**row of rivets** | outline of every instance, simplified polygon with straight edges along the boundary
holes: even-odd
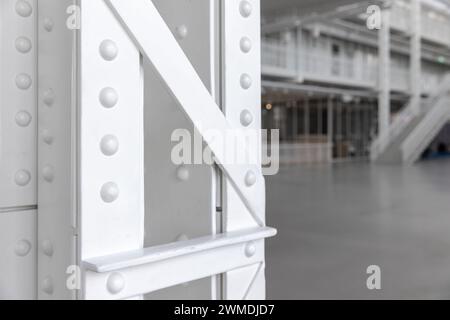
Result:
[[[31,253],[32,245],[30,241],[24,239],[17,242],[14,251],[17,256],[24,257]],[[23,36],[16,38],[15,47],[17,51],[24,54],[29,52],[32,46],[31,41],[27,38]],[[29,17],[32,12],[32,7],[27,1],[17,1],[15,8],[17,14],[22,17]],[[31,175],[29,171],[25,170],[20,170],[15,175],[15,183],[19,186],[23,187],[28,185],[31,180]],[[16,115],[15,119],[16,123],[19,127],[27,127],[31,123],[32,117],[27,111],[19,111]],[[31,77],[26,74],[21,74],[16,77],[16,85],[19,89],[26,90],[31,86]]]
[[[184,182],[188,181],[190,177],[190,173],[188,168],[186,166],[182,165],[177,168],[176,172],[176,176],[179,181]],[[184,39],[188,36],[188,29],[186,25],[183,24],[176,27],[176,35],[179,40],[183,40]]]
[[[55,91],[51,88],[47,88],[42,94],[42,101],[44,105],[50,108],[55,104],[56,96]],[[47,164],[42,168],[42,172],[41,172],[43,180],[48,183],[52,183],[55,179],[55,170],[53,166],[49,164]],[[49,258],[52,258],[55,250],[52,241],[48,240],[43,240],[40,244],[41,251],[43,255]],[[49,295],[53,295],[54,291],[54,282],[52,276],[48,276],[43,279],[41,284],[41,288],[43,292]],[[41,133],[43,142],[50,147],[54,141],[54,137],[49,129],[43,129]],[[43,26],[44,30],[48,32],[52,32],[54,27],[54,23],[52,19],[46,17],[43,21]]]
[[[239,12],[243,18],[248,18],[252,13],[252,4],[248,1],[245,0],[240,2]],[[254,119],[252,113],[246,109],[241,112],[240,117],[240,122],[244,127],[248,127],[253,123]],[[240,50],[245,54],[249,53],[252,48],[252,42],[250,38],[243,36],[240,41]],[[240,82],[242,89],[247,90],[251,88],[252,84],[252,79],[250,75],[246,73],[241,75]],[[252,171],[248,171],[245,177],[245,185],[248,187],[255,185],[257,181],[257,175]]]
[[[16,1],[15,10],[20,17],[27,18],[31,16],[33,9],[29,2],[22,0]],[[32,43],[30,39],[24,36],[19,36],[15,42],[15,47],[18,52],[24,54],[29,53],[32,48]],[[28,90],[32,84],[32,80],[31,76],[25,73],[21,73],[16,76],[15,83],[18,89],[23,90]],[[32,115],[28,112],[23,110],[16,113],[15,121],[18,126],[24,128],[29,126],[32,120]],[[16,184],[21,187],[27,186],[31,180],[31,173],[27,170],[19,170],[15,175],[14,179]],[[25,240],[18,243],[16,253],[21,256],[27,255],[31,247],[28,241]]]
[[[32,246],[30,241],[24,239],[17,242],[13,252],[19,257],[25,257],[31,252]],[[30,4],[26,1],[21,0],[16,2],[15,10],[18,15],[25,18],[30,16],[33,10]],[[15,47],[18,52],[25,54],[31,51],[32,45],[31,41],[24,36],[16,38]],[[21,187],[23,187],[29,184],[31,180],[31,173],[26,170],[19,170],[15,175],[14,179],[16,184]],[[16,114],[15,121],[18,126],[24,128],[30,125],[32,117],[28,111],[20,111]],[[26,90],[30,88],[32,83],[31,77],[26,74],[20,74],[16,76],[15,82],[17,87],[22,90]]]
[[[116,43],[109,39],[101,41],[99,48],[99,54],[104,60],[110,62],[116,59],[119,54],[119,49]],[[110,134],[103,137],[100,142],[100,150],[104,156],[110,157],[116,154],[119,149],[119,139],[115,136]],[[119,97],[115,89],[107,87],[100,91],[99,98],[100,103],[104,108],[109,109],[113,108],[118,104]],[[107,182],[102,187],[100,191],[100,196],[105,203],[112,203],[119,197],[120,191],[118,185],[114,182]],[[111,285],[112,291],[118,288],[117,281],[113,279]]]

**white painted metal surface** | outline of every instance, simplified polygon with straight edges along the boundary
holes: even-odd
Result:
[[[38,299],[73,299],[76,295],[75,291],[68,290],[66,283],[68,276],[66,272],[70,266],[77,264],[76,253],[77,215],[76,208],[76,156],[76,113],[75,96],[76,80],[74,73],[76,66],[74,58],[75,42],[75,31],[67,28],[67,8],[74,4],[75,0],[39,0],[38,34],[39,42],[38,113],[39,117],[38,130],[38,166],[39,170],[38,185],[38,246]]]
[[[275,235],[276,230],[265,227],[264,180],[260,163],[229,164],[226,156],[233,151],[229,146],[208,136],[208,128],[226,135],[228,131],[260,129],[260,67],[259,0],[233,0],[185,1],[65,0],[11,1],[1,2],[2,26],[2,43],[1,119],[0,240],[0,253],[7,259],[0,262],[0,298],[53,299],[157,299],[161,298],[210,299],[261,299],[265,298],[264,263],[264,239]],[[215,164],[175,164],[170,157],[173,146],[172,133],[184,129],[197,134],[215,155]],[[17,34],[5,32],[5,24],[17,25],[18,33],[31,37],[17,39],[15,51],[6,45]],[[261,151],[260,138],[255,144],[247,145],[243,152],[257,153]],[[26,69],[13,78],[17,62]],[[17,114],[19,104],[27,104],[25,113]],[[35,122],[37,106],[39,118],[37,131]],[[20,18],[10,15],[15,9]],[[14,138],[6,139],[11,132]]]
[[[36,71],[36,17],[37,8],[35,0],[2,0],[0,4],[0,257],[0,299],[36,299],[36,206],[37,202],[36,173],[36,90],[37,86]]]

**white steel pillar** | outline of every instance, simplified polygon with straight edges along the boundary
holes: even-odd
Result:
[[[296,29],[296,41],[295,54],[296,62],[297,80],[301,82],[303,81],[303,74],[304,70],[302,70],[305,58],[304,54],[305,52],[303,49],[303,29],[301,23]]]
[[[386,9],[381,12],[381,27],[379,31],[379,43],[378,47],[379,51],[379,81],[378,114],[379,136],[384,136],[388,133],[390,122],[390,92],[391,88],[390,81],[391,76],[390,67],[390,13],[389,9]]]
[[[0,299],[36,299],[36,206],[37,202],[36,173],[36,68],[36,19],[37,13],[36,0],[1,0],[0,5]]]
[[[260,22],[260,0],[222,0],[223,41],[223,47],[223,108],[227,119],[234,128],[242,130],[256,130],[261,128],[261,105]],[[262,262],[225,273],[224,299],[265,299],[265,264]],[[258,212],[256,217],[251,214],[237,194],[235,189],[229,180],[225,180],[223,197],[224,231],[228,232],[264,226],[265,222],[265,211]],[[246,188],[250,190],[259,207],[265,207],[265,183],[261,173],[261,163],[258,163],[258,171],[244,177],[240,177],[246,181]],[[264,253],[264,240],[259,240],[245,245],[245,253],[249,258],[255,254]],[[248,152],[253,155],[261,152],[261,139],[256,143],[250,145]],[[249,45],[242,46],[243,42]]]
[[[141,249],[144,245],[144,159],[143,106],[144,102],[143,89],[142,59],[139,51],[105,1],[93,0],[81,0],[81,19],[82,23],[79,42],[79,99],[78,103],[79,115],[79,160],[78,213],[80,222],[79,227],[79,255],[81,261]],[[84,275],[82,297],[87,299],[98,298],[93,292],[101,289],[107,297],[113,298],[129,285],[123,274],[119,271],[108,274],[101,288],[96,288],[89,285],[91,277],[96,277],[89,272]]]
[[[422,13],[421,6],[421,0],[411,0],[411,32],[410,59],[410,80],[411,100],[411,104],[415,113],[417,114],[420,113],[421,99],[422,88],[421,77],[421,37],[422,21],[421,17]]]
[[[39,172],[38,183],[39,195],[38,202],[39,206],[38,215],[38,298],[43,300],[58,299],[72,299],[76,297],[76,290],[71,290],[67,287],[68,271],[74,272],[69,267],[77,265],[76,251],[77,221],[77,176],[77,152],[76,147],[77,143],[76,72],[76,55],[75,30],[70,30],[66,24],[69,15],[65,13],[71,5],[75,4],[75,0],[38,0],[39,70],[39,80],[38,109],[39,113],[38,134],[38,164]]]
[[[251,134],[261,127],[260,32],[260,0],[133,0],[133,4],[128,0],[4,0],[0,3],[2,16],[1,68],[0,169],[0,252],[7,260],[0,260],[0,287],[7,297],[50,299],[129,299],[133,298],[212,299],[265,299],[265,238],[275,235],[276,231],[265,226],[265,188],[261,165],[261,136],[238,150],[250,156],[247,163],[228,163],[227,155],[236,150],[224,141],[207,136],[210,129],[225,136],[236,130]],[[209,148],[214,156],[213,163],[196,163],[196,153],[192,163],[173,163],[174,133],[184,129],[192,134],[192,142]],[[39,37],[38,88],[35,81],[35,12],[39,12],[37,33]],[[37,169],[36,162],[35,102],[39,113]],[[38,201],[39,219],[37,227],[35,209]],[[40,190],[37,203],[35,182]]]

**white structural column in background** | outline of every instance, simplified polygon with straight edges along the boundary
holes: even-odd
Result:
[[[36,0],[1,0],[0,5],[0,258],[0,299],[34,299],[36,295],[36,184],[36,81]]]
[[[223,108],[227,119],[233,128],[240,130],[257,130],[261,128],[261,97],[260,42],[260,0],[224,0],[222,4],[222,28],[223,66],[222,70],[223,82]],[[224,299],[265,299],[265,287],[264,262],[231,271],[226,273],[224,281]],[[228,179],[224,179],[223,209],[224,215],[224,232],[230,232],[255,227],[265,220],[264,211],[259,212],[259,216],[255,219],[240,199],[235,189]],[[260,171],[254,173],[256,180],[248,179],[245,188],[254,189],[253,196],[259,207],[264,208],[265,204],[264,180]],[[264,239],[248,243],[243,248],[245,254],[249,257],[258,253],[264,252]],[[255,143],[249,145],[248,154],[258,155],[261,151],[261,138]],[[261,168],[260,162],[257,167]]]
[[[390,81],[391,77],[390,66],[390,13],[389,9],[384,9],[381,13],[381,27],[379,31],[379,43],[378,47],[379,53],[379,92],[378,115],[378,119],[379,137],[385,137],[388,133],[390,122],[390,94],[391,86]]]
[[[413,109],[416,114],[420,113],[421,101],[422,85],[421,78],[421,62],[422,56],[421,56],[422,20],[421,18],[422,14],[422,7],[421,0],[411,0],[411,25],[410,64],[410,81],[411,103]]]
[[[78,243],[81,261],[142,248],[144,244],[144,187],[143,80],[141,58],[139,51],[103,0],[81,0],[82,24],[80,33],[79,52],[79,157],[79,239]],[[127,286],[127,279],[119,271],[109,275],[102,288],[112,299]],[[86,285],[83,289],[83,297],[91,297],[90,287]],[[91,275],[88,271],[84,276],[87,284]]]
[[[67,280],[74,270],[69,267],[77,264],[76,253],[76,175],[76,109],[75,100],[76,96],[74,75],[76,70],[76,64],[74,59],[76,50],[75,41],[76,31],[68,28],[67,21],[69,16],[67,12],[69,8],[75,4],[75,0],[38,0],[39,14],[38,24],[39,46],[39,86],[38,103],[39,113],[38,136],[38,252],[38,297],[43,300],[52,299],[71,299],[76,298],[76,291],[67,287]]]

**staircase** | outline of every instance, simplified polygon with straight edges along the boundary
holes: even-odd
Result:
[[[423,152],[443,127],[450,119],[450,75],[446,75],[438,88],[433,92],[429,98],[422,100],[419,114],[414,110],[414,106],[410,103],[407,107],[396,116],[387,133],[377,138],[372,145],[371,150],[371,158],[373,162],[380,163],[413,163],[417,161]]]

